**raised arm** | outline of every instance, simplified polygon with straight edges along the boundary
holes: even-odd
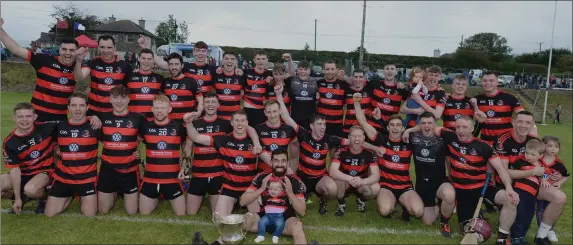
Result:
[[[154,62],[157,67],[164,70],[169,70],[168,67],[168,62],[167,62],[161,57],[155,54],[154,57]],[[146,42],[144,37],[142,36],[141,35],[137,42],[140,48],[141,49],[147,48],[146,47]]]
[[[296,130],[298,127],[297,123],[292,119],[285,104],[284,105],[284,100],[282,94],[284,87],[279,85],[274,87],[275,92],[277,100],[280,106],[281,117],[285,123],[285,124],[290,126],[294,128]],[[302,125],[306,127],[308,126],[304,125]]]
[[[5,45],[8,50],[15,55],[24,59],[28,59],[28,50],[22,47],[13,39],[7,34],[3,28],[3,24],[4,22],[2,18],[0,18],[0,38],[1,42]]]
[[[85,80],[90,74],[90,68],[86,67],[83,67],[83,62],[84,58],[87,53],[87,48],[86,50],[83,46],[76,51],[76,60],[74,68],[74,79],[78,82]],[[89,90],[89,85],[88,88]]]
[[[186,113],[184,116],[184,120],[187,124],[186,127],[188,136],[193,142],[208,146],[211,145],[212,141],[212,137],[205,135],[200,134],[196,129],[194,126],[192,121],[198,116],[193,112],[191,113]]]
[[[377,130],[371,125],[369,124],[361,107],[360,101],[362,97],[361,93],[356,93],[353,95],[354,101],[355,115],[359,124],[364,130],[366,135],[369,139],[373,139],[377,134]]]
[[[296,74],[296,72],[294,68],[291,54],[287,53],[286,53],[282,55],[282,58],[286,60],[288,63],[288,73],[289,77],[294,77]]]
[[[253,143],[255,154],[257,154],[261,153],[262,149],[262,147],[260,143],[260,139],[256,131],[253,127],[249,126],[246,128],[247,134],[252,141]],[[270,159],[269,162],[264,162],[270,165]]]

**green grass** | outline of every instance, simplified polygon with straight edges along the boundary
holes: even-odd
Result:
[[[7,244],[18,243],[23,244],[56,243],[61,244],[80,243],[84,244],[109,243],[165,243],[190,244],[194,231],[201,231],[209,242],[214,240],[218,235],[215,227],[210,225],[211,219],[209,206],[204,204],[199,214],[195,216],[175,217],[168,202],[161,201],[156,211],[150,216],[139,215],[128,217],[124,214],[121,198],[109,215],[100,215],[96,218],[87,218],[80,216],[79,202],[74,202],[64,214],[53,218],[49,218],[28,213],[20,215],[2,214],[1,227],[2,242]],[[313,196],[314,203],[307,206],[307,214],[302,221],[307,226],[306,233],[309,240],[316,239],[322,244],[358,243],[367,244],[459,244],[460,238],[457,225],[452,225],[453,239],[442,238],[437,232],[438,222],[429,227],[422,225],[419,220],[413,219],[408,223],[399,220],[399,212],[395,212],[392,219],[382,218],[375,210],[375,202],[369,201],[366,214],[357,212],[353,196],[347,199],[348,206],[346,215],[342,218],[334,217],[336,205],[335,201],[329,202],[329,212],[323,216],[318,215],[318,200]],[[540,135],[555,135],[560,137],[562,142],[562,152],[561,157],[568,169],[572,170],[570,149],[572,149],[571,124],[539,126]],[[3,139],[13,128],[14,124],[11,117],[14,104],[23,101],[29,101],[31,95],[24,93],[10,93],[6,92],[1,94],[2,110],[1,135]],[[571,196],[569,196],[564,211],[555,228],[562,244],[572,244],[571,231],[572,223]],[[487,214],[493,227],[497,227],[497,214]],[[536,224],[531,225],[528,241],[533,242],[533,235],[537,228]],[[33,211],[37,203],[33,201],[25,205],[25,210]],[[571,180],[563,186],[565,193],[571,193]],[[417,232],[410,234],[389,234],[388,232],[405,232],[410,230]],[[10,208],[10,202],[3,199],[1,208]],[[246,243],[253,243],[254,234],[249,234]],[[457,224],[457,219],[455,214],[449,224]],[[281,242],[291,243],[293,239],[286,237]],[[323,227],[342,229],[347,231],[329,230]],[[492,245],[495,240],[493,236],[487,243]],[[271,244],[270,237],[263,243]]]

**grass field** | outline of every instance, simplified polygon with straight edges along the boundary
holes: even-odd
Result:
[[[89,218],[81,216],[78,203],[74,202],[64,214],[54,218],[48,218],[30,213],[19,215],[1,214],[1,242],[8,244],[54,243],[63,244],[79,243],[84,244],[166,243],[175,244],[190,243],[194,232],[201,231],[209,243],[219,235],[212,224],[209,206],[204,205],[197,216],[175,217],[172,213],[169,203],[164,201],[160,203],[156,211],[151,216],[126,216],[123,211],[123,204],[120,200],[110,214]],[[458,244],[461,239],[457,225],[452,225],[453,239],[444,239],[438,232],[438,221],[432,226],[423,226],[419,220],[412,219],[409,223],[399,220],[400,212],[395,212],[392,219],[383,218],[376,212],[373,200],[368,202],[367,213],[357,213],[353,196],[347,200],[348,206],[347,213],[343,218],[335,217],[336,201],[330,201],[329,212],[323,216],[318,215],[318,201],[313,197],[314,203],[307,206],[307,214],[303,219],[308,240],[314,239],[323,244],[359,243],[364,244]],[[572,124],[539,126],[540,135],[552,135],[559,136],[562,142],[560,158],[566,163],[567,168],[571,170]],[[30,100],[31,94],[1,92],[1,137],[4,138],[13,128],[14,124],[11,118],[14,103]],[[571,181],[568,181],[563,187],[568,196],[566,207],[555,228],[561,244],[571,244],[573,240],[571,234],[572,221],[571,194]],[[533,236],[537,229],[537,224],[532,224],[527,240],[533,243]],[[487,214],[493,227],[497,227],[497,214]],[[26,204],[25,209],[32,212],[36,205],[36,201]],[[252,244],[255,234],[248,234],[246,244]],[[10,207],[10,202],[5,200],[1,202],[3,210]],[[282,238],[282,243],[292,243],[291,238]],[[457,219],[455,214],[449,224],[457,224]],[[486,244],[492,244],[496,241],[493,236]],[[270,237],[263,243],[270,244]]]

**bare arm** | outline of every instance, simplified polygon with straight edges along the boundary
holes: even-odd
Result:
[[[362,111],[360,102],[356,100],[354,102],[355,111],[355,115],[359,124],[364,130],[366,134],[366,135],[369,139],[373,139],[377,134],[377,130],[371,125],[367,121],[363,111]]]
[[[507,167],[503,166],[499,160],[500,159],[495,157],[492,159],[491,157],[489,161],[488,161],[491,166],[495,169],[499,176],[505,186],[506,190],[510,190],[513,191],[512,184],[512,179],[509,174],[508,171]]]
[[[6,47],[10,52],[17,56],[27,60],[28,58],[28,50],[22,47],[13,39],[9,36],[1,26],[3,24],[0,24],[0,39],[1,41]]]
[[[83,65],[82,62],[84,61],[78,61],[78,59],[76,59],[76,62],[74,68],[74,79],[78,82],[85,80],[90,74],[90,69],[88,68],[83,68],[82,65]],[[89,89],[89,85],[88,88]],[[87,91],[89,92],[89,90]]]
[[[304,197],[299,197],[297,196],[293,193],[287,193],[287,196],[296,214],[302,217],[303,216],[305,215],[306,211],[306,203]]]
[[[339,170],[340,166],[340,162],[338,161],[332,161],[329,168],[329,175],[336,180],[347,181],[347,182],[351,180],[349,179],[352,179],[352,176],[344,174]]]
[[[294,128],[296,130],[298,127],[297,123],[292,119],[287,109],[285,103],[284,105],[284,100],[282,94],[283,89],[282,87],[279,89],[275,89],[275,93],[277,98],[277,102],[279,103],[280,107],[281,117],[285,123],[285,124],[290,126]]]
[[[520,179],[527,178],[534,175],[533,170],[534,169],[524,170],[520,170],[508,169],[508,173],[512,180],[513,179]],[[491,163],[491,160],[490,161]]]
[[[212,138],[209,136],[198,133],[191,120],[191,122],[187,123],[187,133],[189,137],[193,142],[208,146],[212,144],[211,143]]]
[[[262,188],[262,187],[255,190],[250,188],[248,189],[241,195],[240,200],[240,205],[242,206],[246,206],[257,200],[260,196],[265,190],[265,188]]]
[[[155,65],[159,68],[163,70],[169,70],[168,66],[168,62],[165,61],[162,57],[155,55],[154,54],[154,59]]]
[[[415,100],[424,110],[425,111],[432,113],[437,119],[441,118],[442,114],[444,110],[444,107],[440,106],[436,106],[436,108],[435,109],[428,105],[418,94],[414,94],[411,98]]]
[[[204,103],[203,96],[199,96],[196,98],[198,103],[197,108],[197,110],[196,110],[199,115],[201,114],[204,108]]]
[[[260,143],[260,139],[256,131],[253,127],[249,126],[248,126],[246,130],[247,134],[252,141],[254,146],[259,148],[263,148],[262,147]]]
[[[378,165],[370,165],[369,168],[370,175],[367,178],[363,179],[363,184],[368,185],[374,184],[379,182],[380,178],[379,168]]]
[[[19,167],[15,167],[11,169],[9,174],[12,186],[15,201],[16,200],[21,200],[21,191],[20,193],[21,187],[21,171]]]

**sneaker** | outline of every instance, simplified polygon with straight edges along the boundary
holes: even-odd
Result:
[[[46,204],[46,200],[39,200],[38,206],[37,207],[35,211],[36,214],[44,214]]]
[[[450,226],[447,224],[441,223],[440,225],[440,229],[442,236],[446,237],[447,238],[451,238],[451,233]]]
[[[357,210],[362,213],[364,213],[366,208],[366,205],[364,201],[363,201],[359,198],[356,199]]]
[[[278,244],[279,240],[279,237],[275,236],[273,236],[272,239],[273,244]]]
[[[548,237],[542,238],[536,237],[534,241],[536,245],[550,245],[552,244],[550,240],[549,241]]]
[[[257,236],[255,240],[254,239],[255,243],[259,243],[265,240],[265,237],[263,236]]]
[[[206,245],[208,244],[203,238],[201,233],[199,232],[195,232],[193,236],[192,243],[192,245]]]
[[[346,208],[346,205],[338,205],[338,207],[335,213],[335,216],[340,217],[344,216]]]
[[[318,241],[314,240],[311,240],[309,243],[309,245],[319,245]]]
[[[554,230],[550,230],[548,233],[547,238],[550,240],[548,241],[554,242],[558,242],[558,239]]]
[[[511,241],[508,237],[507,239],[497,239],[496,241],[496,245],[511,245]]]
[[[327,213],[328,209],[327,208],[327,201],[322,199],[321,197],[319,204],[319,214],[323,215]]]
[[[410,221],[410,215],[408,211],[406,210],[408,209],[403,208],[401,218],[403,221],[408,222]]]

